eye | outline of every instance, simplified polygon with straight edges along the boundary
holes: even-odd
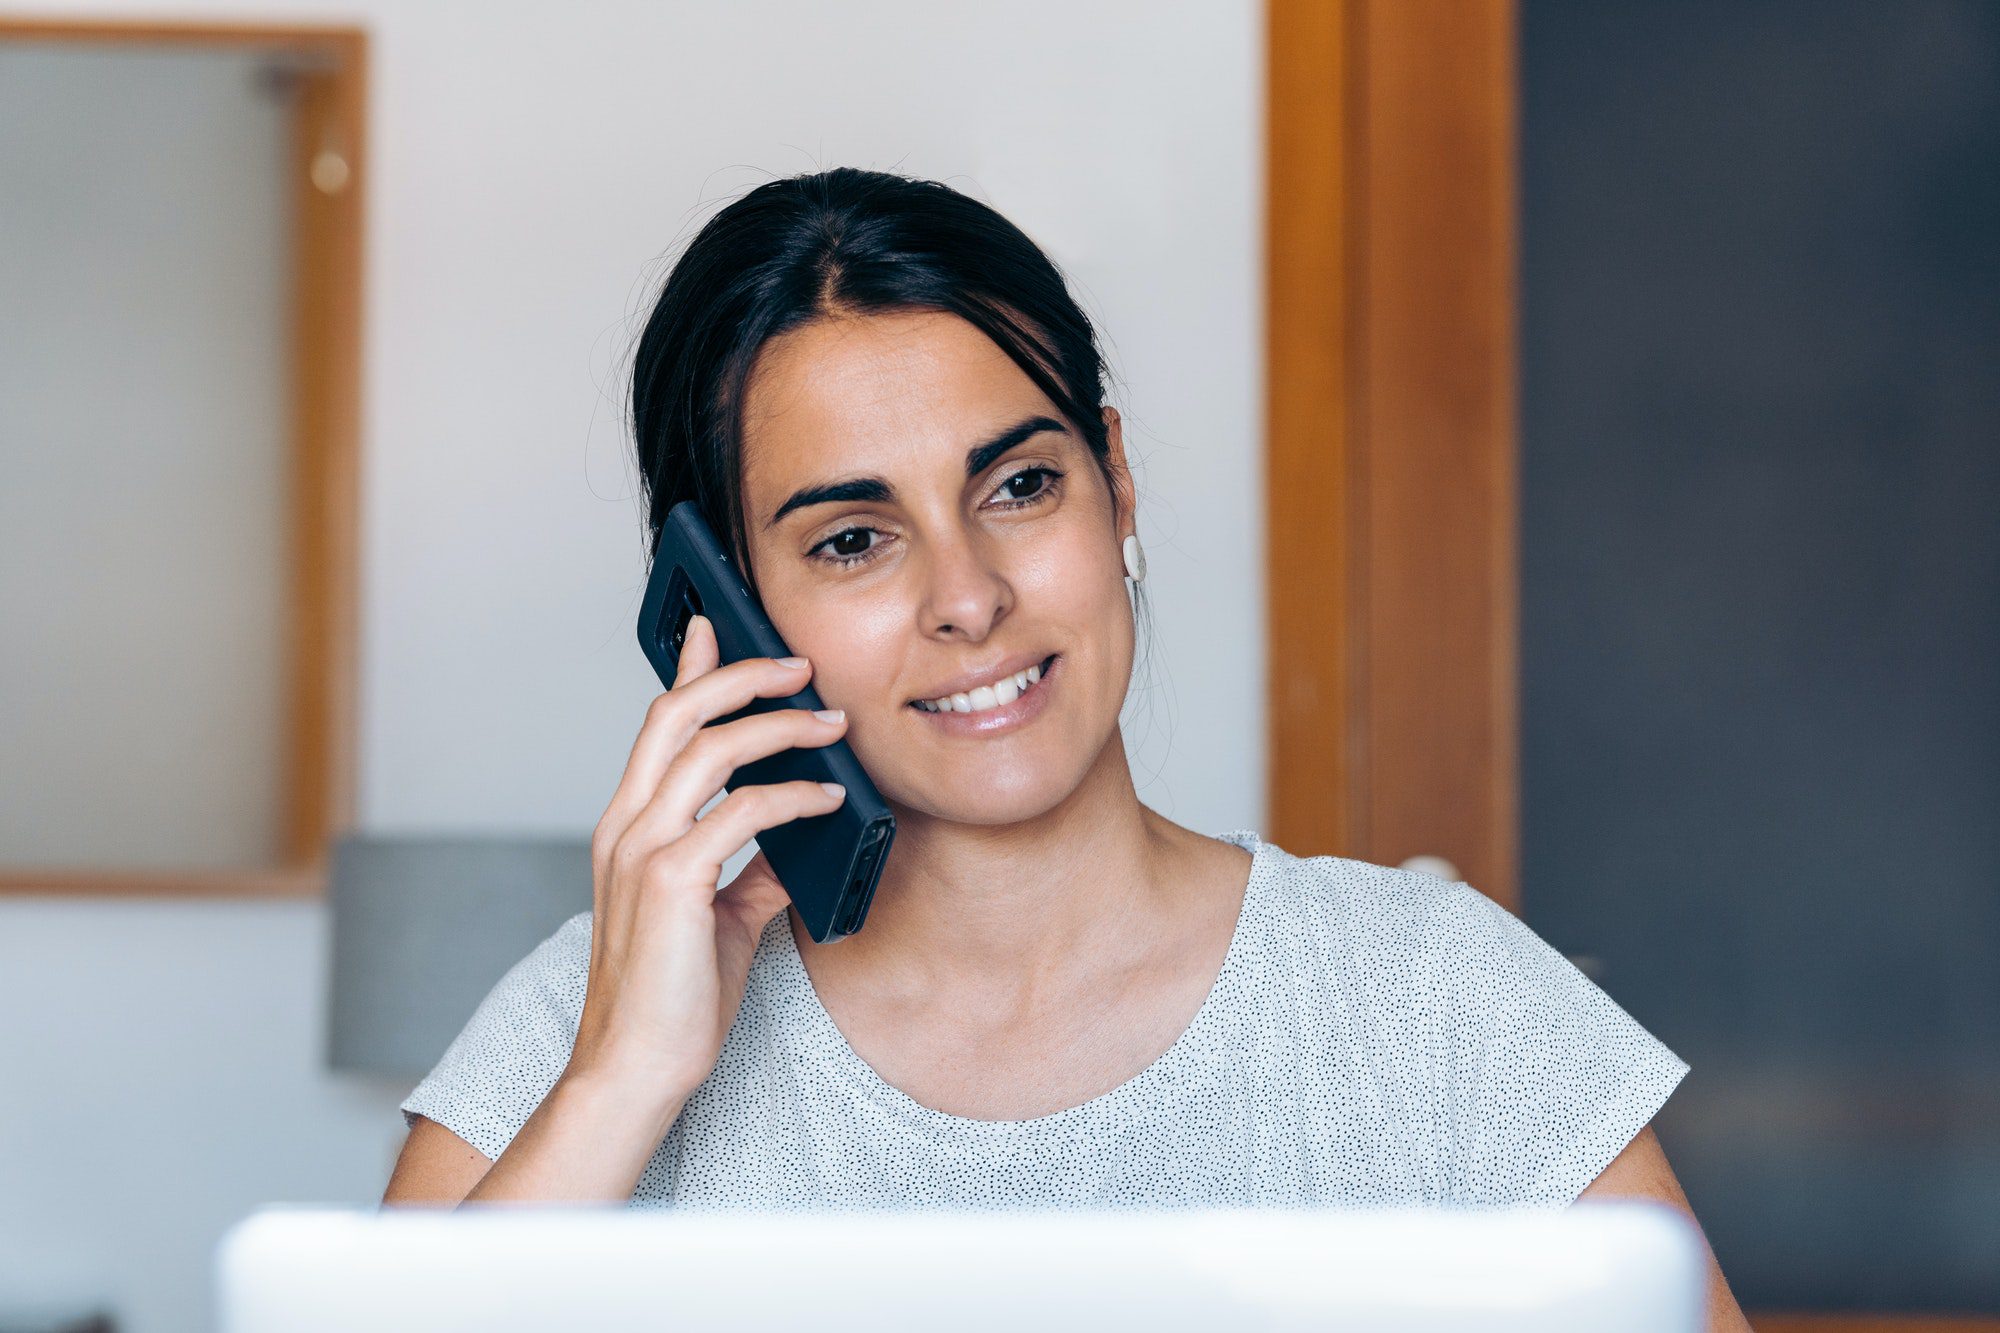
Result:
[[[807,556],[820,563],[843,569],[855,568],[876,559],[892,538],[891,534],[866,526],[853,526],[833,533],[808,549]],[[1064,474],[1061,469],[1043,465],[1020,469],[1002,482],[990,504],[1004,510],[1020,510],[1043,503],[1053,497]]]
[[[1058,469],[1037,465],[1014,473],[1001,484],[998,492],[1002,498],[1001,508],[1024,508],[1041,502],[1054,494],[1057,482],[1065,475]]]
[[[868,541],[869,537],[883,537],[887,535],[871,528],[855,526],[837,532],[811,547],[808,554],[816,560],[845,568],[857,566],[873,559],[885,543]]]

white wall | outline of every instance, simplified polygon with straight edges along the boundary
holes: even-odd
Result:
[[[369,249],[360,818],[372,829],[588,830],[608,797],[655,683],[631,639],[643,567],[637,491],[626,458],[618,377],[667,253],[719,204],[771,175],[847,163],[937,176],[988,199],[1048,247],[1102,325],[1140,474],[1159,667],[1131,733],[1143,797],[1174,819],[1204,831],[1262,825],[1259,301],[1261,10],[1256,4],[1026,3],[984,7],[905,2],[511,5],[379,0],[341,9],[267,3],[259,15],[364,21],[374,33],[374,170]],[[325,923],[316,904],[14,901],[0,908],[0,1222],[1,1294],[62,1276],[117,1295],[128,1327],[145,1333],[204,1326],[208,1248],[225,1221],[268,1199],[373,1200],[402,1133],[394,1105],[403,1091],[319,1071]],[[120,11],[242,16],[240,5],[120,5]]]

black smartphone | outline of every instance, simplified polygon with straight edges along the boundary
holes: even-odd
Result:
[[[827,814],[802,818],[759,832],[756,840],[814,940],[823,943],[861,930],[895,832],[894,816],[844,738],[826,746],[790,748],[739,767],[725,784],[726,788],[803,779],[840,782],[846,789],[842,806]],[[697,501],[676,503],[664,521],[638,624],[639,643],[663,684],[671,689],[688,623],[696,613],[705,616],[714,628],[722,665],[749,657],[793,656],[710,527]],[[711,722],[713,726],[755,713],[787,708],[821,709],[825,706],[811,685],[787,698],[756,697],[748,706]]]

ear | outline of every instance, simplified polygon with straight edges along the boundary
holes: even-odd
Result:
[[[1112,495],[1114,506],[1114,528],[1121,542],[1125,536],[1136,534],[1136,495],[1135,486],[1127,461],[1122,438],[1122,424],[1120,415],[1115,407],[1106,405],[1102,413],[1107,435],[1107,461],[1112,481]]]

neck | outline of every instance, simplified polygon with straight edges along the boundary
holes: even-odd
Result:
[[[1074,970],[1078,960],[1118,952],[1114,942],[1148,930],[1170,877],[1166,872],[1186,834],[1138,802],[1121,739],[1116,732],[1071,797],[1034,819],[998,827],[958,823],[898,810],[898,831],[862,932],[829,945],[815,945],[794,930],[815,968],[851,975],[849,968],[919,989],[943,983],[997,991],[1032,991]]]

